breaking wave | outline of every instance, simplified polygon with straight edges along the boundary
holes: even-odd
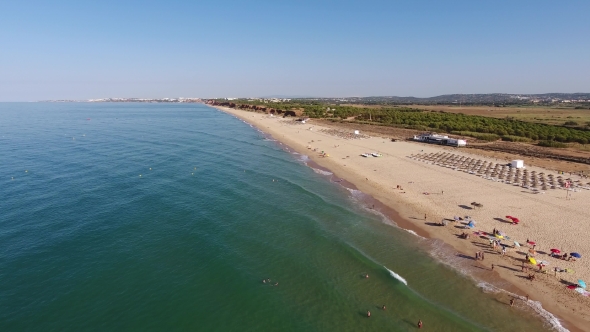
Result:
[[[390,274],[392,277],[396,279],[402,283],[407,286],[407,281],[402,277],[393,271],[388,269],[387,267],[383,266]]]

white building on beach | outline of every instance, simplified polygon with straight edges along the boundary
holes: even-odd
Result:
[[[434,144],[453,146],[459,147],[464,146],[467,144],[466,140],[462,140],[458,139],[450,138],[446,135],[441,135],[434,133],[425,133],[420,135],[415,135],[413,138],[414,141],[429,143]]]

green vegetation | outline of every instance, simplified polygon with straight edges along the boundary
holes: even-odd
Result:
[[[552,141],[541,141],[537,144],[540,146],[547,147],[560,148],[564,148],[568,146],[564,143]]]
[[[489,141],[496,141],[496,140],[500,139],[500,136],[496,134],[490,133],[483,133],[467,131],[451,131],[451,134],[459,135],[464,136],[468,136],[473,137],[480,140]]]
[[[500,138],[504,141],[517,142],[523,142],[528,143],[532,142],[532,140],[531,138],[515,136],[511,135],[505,135]]]
[[[312,100],[296,101],[276,103],[265,103],[260,101],[244,100],[236,100],[235,103],[253,104],[286,110],[295,109],[303,110],[304,115],[313,118],[323,118],[398,127],[449,133],[477,138],[482,140],[493,141],[498,139],[521,142],[542,141],[541,146],[556,146],[560,143],[576,142],[582,144],[587,144],[590,140],[590,130],[586,128],[578,128],[521,121],[513,117],[498,118],[478,115],[470,115],[440,111],[426,110],[408,107],[378,107],[374,108],[327,104]],[[567,121],[566,125],[578,125],[576,121]]]

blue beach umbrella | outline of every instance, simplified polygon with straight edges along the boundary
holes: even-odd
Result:
[[[579,279],[578,282],[578,284],[581,288],[586,289],[587,285],[586,284],[583,280]]]
[[[581,258],[581,254],[580,254],[576,252],[574,252],[570,253],[571,256],[577,258]]]

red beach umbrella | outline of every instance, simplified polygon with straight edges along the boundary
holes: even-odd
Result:
[[[509,219],[513,219],[513,217],[511,216],[505,216],[505,218]]]
[[[556,253],[560,253],[561,251],[559,249],[553,248],[555,249],[550,249],[551,252]]]
[[[574,289],[578,287],[577,285],[568,285],[567,288],[570,289]]]

